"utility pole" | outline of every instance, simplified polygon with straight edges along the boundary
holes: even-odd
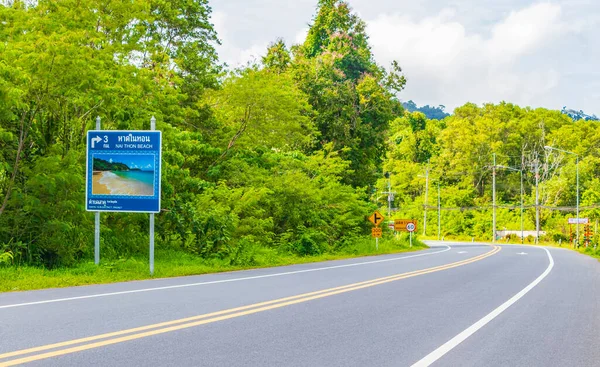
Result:
[[[388,174],[387,176],[388,180],[388,219],[391,218],[391,206],[393,198],[391,191],[391,181],[389,173]]]
[[[424,207],[424,211],[423,230],[423,236],[426,236],[427,215],[428,196],[428,192],[429,172],[428,165],[426,168],[426,181],[425,192]]]
[[[492,171],[493,179],[493,236],[492,243],[496,243],[496,155],[497,154],[493,153],[493,173]]]
[[[536,244],[540,243],[539,242],[540,222],[539,224],[540,219],[539,200],[539,162],[537,157],[536,156],[535,163],[535,191],[536,191],[535,195],[536,195],[535,201],[536,215]]]
[[[524,194],[523,181],[523,167],[521,167],[520,174],[520,197],[521,205],[520,209],[521,229],[521,242],[523,245],[524,241],[524,222],[523,218],[524,208],[524,202],[523,198]]]
[[[576,156],[576,186],[577,184],[576,194],[577,196],[576,201],[577,209],[576,207],[577,215],[577,234],[576,232],[577,240],[577,248],[579,245],[579,239],[580,241],[579,232],[580,223],[579,210],[579,155],[575,154]]]
[[[388,196],[388,220],[391,220],[392,214],[392,203],[394,199],[394,195],[395,193],[391,191],[391,176],[390,172],[386,172],[385,171],[384,176],[387,180],[387,191],[382,193],[389,195]]]
[[[502,165],[497,165],[496,168],[500,168],[505,169],[512,171],[518,171],[520,174],[520,206],[521,228],[521,242],[523,243],[524,226],[523,223],[523,208],[524,210],[523,195],[524,192],[523,187],[523,167],[522,165],[520,170],[515,168]]]
[[[549,146],[545,146],[544,148],[549,150],[553,150],[569,154],[575,155],[576,159],[576,181],[577,179],[576,186],[577,184],[576,191],[576,206],[577,204],[576,211],[577,215],[576,232],[577,237],[576,240],[576,247],[579,246],[579,223],[580,220],[579,215],[579,160],[579,155],[573,152]]]
[[[438,241],[440,240],[441,236],[441,208],[440,191],[440,185],[438,181]]]

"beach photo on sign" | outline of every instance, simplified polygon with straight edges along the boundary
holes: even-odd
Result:
[[[154,196],[154,181],[155,159],[154,155],[149,154],[139,155],[133,154],[104,153],[93,155],[93,168],[92,195],[147,196]]]

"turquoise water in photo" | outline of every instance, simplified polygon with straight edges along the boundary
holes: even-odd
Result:
[[[154,171],[110,171],[118,176],[123,178],[128,179],[139,181],[149,185],[153,185],[154,181]]]

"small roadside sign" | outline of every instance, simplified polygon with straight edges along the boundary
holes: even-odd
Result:
[[[377,238],[381,238],[382,236],[382,228],[380,227],[373,227],[372,230],[372,237]]]
[[[376,226],[378,226],[383,222],[384,218],[382,214],[377,211],[376,211],[367,219],[370,221]]]
[[[589,218],[574,218],[568,218],[568,223],[571,224],[588,224],[589,222]],[[579,223],[578,220],[578,219],[579,219]]]
[[[396,219],[395,222],[395,229],[396,231],[405,232],[412,232],[416,231],[417,227],[417,220],[407,219]],[[409,230],[409,224],[412,229],[413,230]]]

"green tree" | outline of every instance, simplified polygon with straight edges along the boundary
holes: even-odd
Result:
[[[176,1],[132,2],[88,0],[80,1],[67,0],[59,2],[48,1],[28,2],[17,1],[0,6],[0,144],[0,244],[29,244],[12,252],[29,261],[50,266],[72,263],[87,253],[80,250],[88,238],[80,224],[90,219],[83,209],[83,185],[80,179],[63,182],[68,177],[82,177],[82,172],[77,167],[84,164],[84,136],[96,115],[103,115],[103,128],[142,129],[148,126],[150,116],[155,114],[166,129],[170,124],[181,125],[190,121],[197,122],[203,112],[195,108],[193,103],[204,90],[216,86],[219,68],[212,44],[217,37],[208,20],[210,10],[204,1]],[[139,225],[138,217],[124,220],[116,215],[102,216],[118,230],[131,231]],[[68,239],[60,236],[70,236],[73,246],[60,248]],[[60,209],[53,198],[71,207]],[[111,246],[111,237],[109,233],[105,237],[108,250]],[[33,239],[29,231],[45,234]],[[165,134],[165,140],[171,139],[172,134]]]
[[[276,42],[270,45],[267,51],[267,54],[262,58],[262,62],[265,67],[266,68],[280,74],[286,71],[289,67],[292,61],[290,53],[282,39],[278,39]]]
[[[256,147],[272,148],[285,151],[306,149],[314,143],[315,129],[310,118],[311,108],[304,93],[297,88],[289,74],[272,73],[269,69],[246,68],[234,73],[224,81],[221,89],[207,94],[205,103],[213,107],[215,119],[221,124],[218,132],[212,140],[214,144],[223,148],[223,153],[220,159],[225,158],[229,151],[238,147],[245,149]]]
[[[392,72],[388,73],[374,62],[365,30],[365,24],[350,8],[346,2],[337,0],[321,0],[304,44],[294,48],[293,74],[300,87],[309,97],[309,102],[317,113],[315,123],[320,132],[321,146],[329,142],[334,143],[336,148],[349,147],[343,156],[351,161],[352,174],[347,174],[344,181],[356,186],[371,186],[380,173],[382,160],[385,150],[385,133],[391,120],[401,113],[402,109],[394,94],[403,88],[406,82],[397,63],[393,64]]]

